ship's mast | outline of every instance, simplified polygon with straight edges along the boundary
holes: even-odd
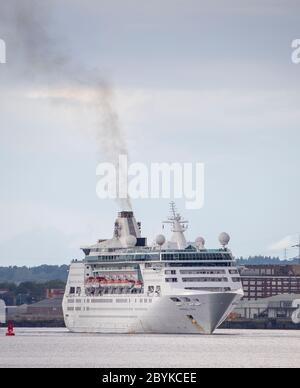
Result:
[[[174,202],[171,202],[170,207],[171,217],[168,218],[168,220],[163,222],[163,224],[172,224],[171,229],[173,234],[171,240],[172,242],[177,244],[177,249],[185,249],[187,245],[186,239],[185,238],[184,233],[188,228],[188,221],[182,219],[181,215],[178,213]]]

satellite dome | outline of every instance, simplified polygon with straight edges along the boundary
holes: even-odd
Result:
[[[220,234],[219,239],[220,244],[225,247],[230,241],[230,236],[226,233],[224,232]]]
[[[131,235],[130,235],[126,237],[126,243],[128,247],[132,247],[136,246],[137,242],[137,238],[135,236]]]
[[[198,237],[195,242],[196,242],[196,246],[200,248],[203,248],[205,246],[205,242],[206,242],[204,238],[202,237]]]
[[[158,235],[156,238],[156,244],[160,246],[164,245],[166,241],[166,239],[164,235]]]

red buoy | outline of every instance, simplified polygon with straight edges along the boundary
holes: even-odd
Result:
[[[13,323],[14,322],[10,321],[8,323],[7,329],[6,336],[15,336]]]

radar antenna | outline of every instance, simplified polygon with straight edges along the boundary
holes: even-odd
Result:
[[[168,218],[168,220],[163,222],[163,224],[171,224],[172,226],[172,232],[185,232],[188,228],[188,222],[187,220],[183,220],[179,212],[177,212],[177,210],[175,202],[171,202],[170,205],[170,209],[171,217]]]
[[[174,219],[176,216],[176,212],[177,210],[176,205],[174,201],[173,200],[170,204],[170,210],[173,217]]]
[[[176,206],[174,202],[171,202],[170,205],[171,216],[167,219],[169,220],[163,222],[163,226],[165,224],[171,224],[171,231],[173,232],[172,241],[178,245],[178,249],[185,249],[187,245],[186,239],[185,238],[184,233],[188,228],[188,221],[182,219],[181,215],[177,211]]]

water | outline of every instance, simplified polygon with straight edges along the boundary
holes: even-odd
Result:
[[[224,330],[217,330],[215,335],[211,336],[191,335],[116,335],[72,334],[63,329],[22,329],[15,329],[16,337],[5,337],[5,330],[0,328],[0,367],[134,367],[176,367],[180,368],[189,367],[300,367],[300,331]]]

